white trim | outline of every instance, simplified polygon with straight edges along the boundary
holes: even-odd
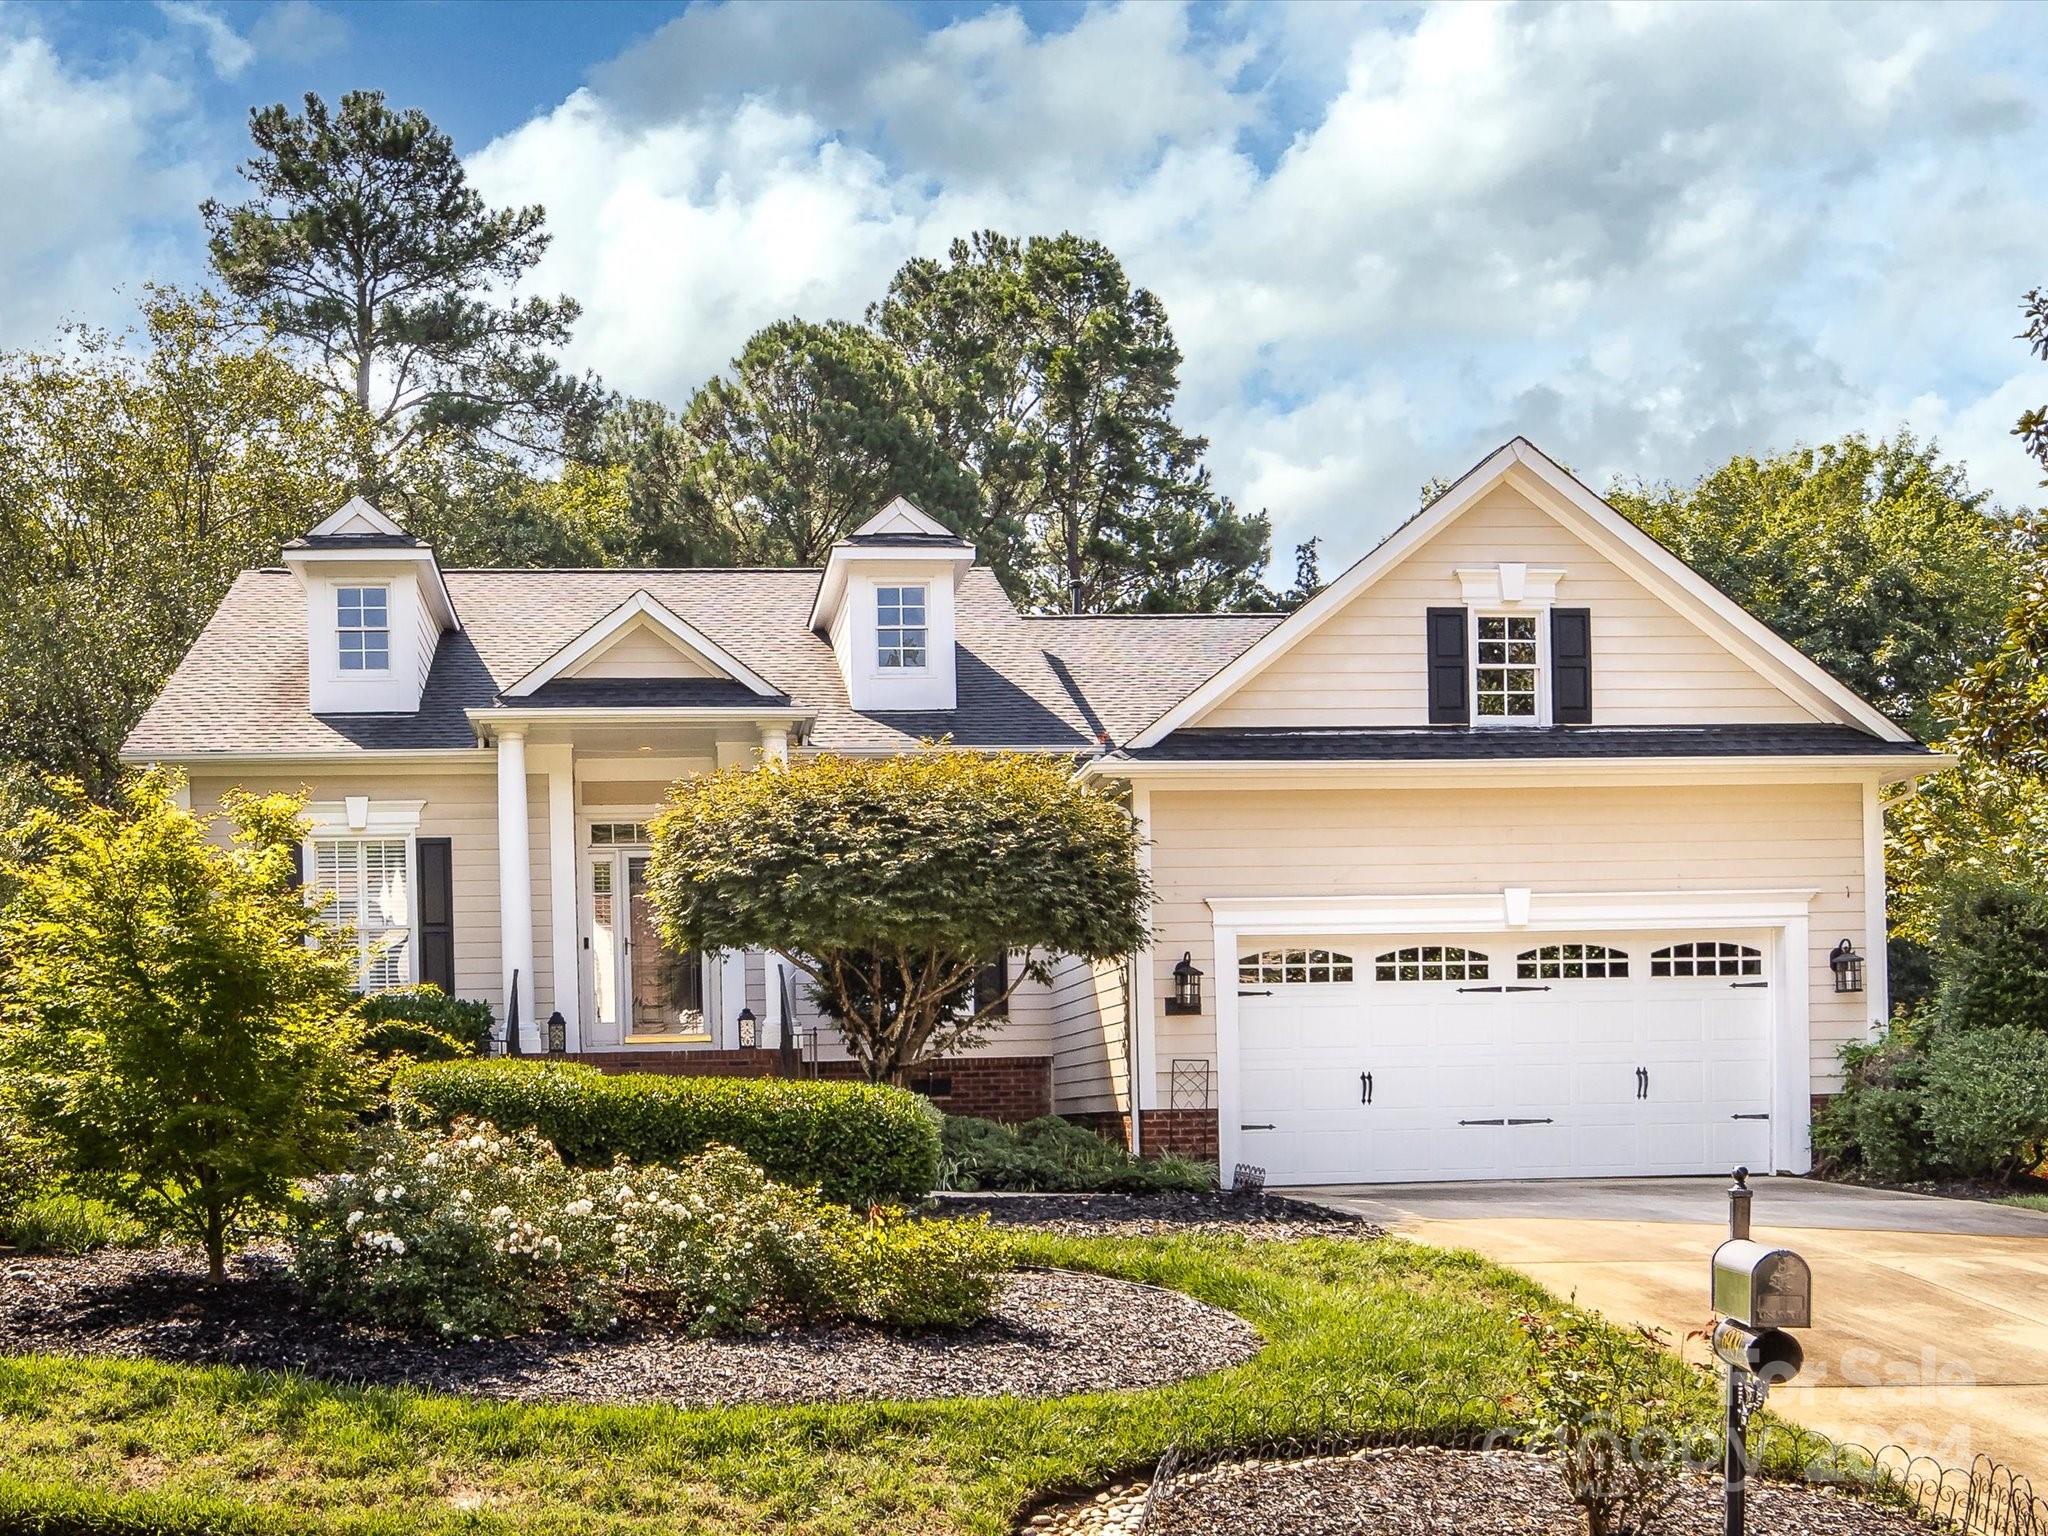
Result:
[[[424,771],[494,773],[493,756],[472,746],[418,751],[353,749],[267,753],[224,750],[178,753],[123,752],[119,759],[125,764],[179,766],[191,772],[249,769],[288,772],[298,768],[319,769],[347,766],[390,768],[416,768]]]
[[[1297,789],[1308,787],[1452,788],[1530,784],[1551,787],[1603,784],[1830,783],[1897,782],[1954,767],[1955,757],[1939,753],[1911,757],[1893,754],[1792,756],[1613,758],[1547,758],[1464,760],[1401,759],[1337,762],[1287,762],[1252,760],[1179,761],[1134,759],[1114,754],[1092,759],[1079,770],[1079,776],[1184,787],[1213,780],[1219,787]]]
[[[1696,622],[1706,619],[1744,658],[1814,700],[1845,723],[1857,724],[1885,741],[1910,741],[1909,734],[1809,659],[1621,515],[1525,439],[1517,436],[1467,471],[1445,494],[1396,530],[1319,593],[1131,739],[1131,747],[1149,747],[1200,716],[1312,634],[1359,593],[1488,493],[1513,470],[1520,469],[1628,552],[1632,573],[1658,594],[1678,600]]]
[[[1663,891],[1626,893],[1531,892],[1527,928],[1507,929],[1500,893],[1465,893],[1424,896],[1346,896],[1283,898],[1209,898],[1214,948],[1220,1164],[1226,1189],[1242,1153],[1239,1114],[1238,1058],[1240,1038],[1235,979],[1241,940],[1271,935],[1343,938],[1445,934],[1575,932],[1654,932],[1693,929],[1767,929],[1775,946],[1772,1028],[1772,1153],[1775,1170],[1804,1174],[1811,1167],[1810,904],[1818,892],[1810,890]]]
[[[1157,932],[1152,912],[1147,912],[1145,943],[1132,957],[1131,1018],[1127,1025],[1134,1031],[1135,1047],[1132,1053],[1130,1094],[1134,1128],[1138,1127],[1137,1115],[1158,1108],[1159,1093],[1156,1044],[1158,1026],[1157,965]],[[1151,791],[1136,785],[1131,791],[1131,813],[1138,841],[1138,860],[1141,873],[1149,881],[1154,864],[1151,834]]]
[[[593,655],[630,623],[642,618],[666,633],[668,637],[761,697],[784,697],[783,692],[647,592],[643,588],[558,649],[503,691],[504,698],[525,698],[585,658]]]
[[[1550,626],[1547,621],[1548,607],[1520,606],[1498,602],[1484,609],[1467,607],[1467,693],[1471,725],[1478,729],[1525,729],[1551,726],[1554,722],[1552,704]],[[1488,619],[1505,622],[1525,617],[1533,620],[1536,660],[1532,668],[1536,681],[1533,713],[1526,716],[1482,715],[1479,709],[1479,674],[1481,670],[1479,626]],[[1514,670],[1513,663],[1485,663],[1493,670]],[[1503,633],[1502,645],[1514,643]]]
[[[426,588],[436,602],[438,623],[444,628],[458,632],[462,626],[433,551],[429,546],[411,545],[407,546],[377,546],[361,548],[286,548],[282,557],[284,564],[305,580],[301,566],[336,564],[386,568],[396,565],[423,564],[432,574],[432,581]]]
[[[361,495],[356,495],[309,531],[307,538],[341,536],[365,530],[353,529],[350,524],[364,524],[368,533],[398,539],[409,537],[403,528]]]
[[[1461,583],[1463,600],[1466,605],[1515,610],[1547,609],[1556,603],[1556,586],[1568,573],[1561,567],[1530,567],[1523,562],[1503,562],[1489,566],[1456,568],[1454,573]]]
[[[471,707],[464,713],[478,731],[499,731],[508,726],[522,730],[536,724],[644,724],[651,725],[744,724],[776,719],[802,725],[815,718],[815,711],[786,707],[715,707],[685,706],[636,707],[614,706],[544,707],[518,708]]]
[[[1890,995],[1888,957],[1888,899],[1884,807],[1877,782],[1866,782],[1863,803],[1865,925],[1865,979],[1869,1033],[1872,1037],[1890,1018]]]
[[[525,739],[522,731],[501,732],[497,750],[497,804],[501,946],[501,1021],[509,1021],[515,972],[521,979],[520,1042],[523,1048],[534,1030],[533,899],[532,895]]]
[[[951,584],[956,590],[976,557],[972,546],[888,545],[857,546],[841,542],[833,547],[813,601],[806,627],[817,633],[829,629],[845,596],[848,566],[860,564],[893,564],[905,566],[949,567]]]
[[[878,536],[894,533],[908,533],[930,537],[959,538],[958,534],[927,514],[900,494],[854,531],[851,537]]]
[[[582,1050],[581,952],[578,928],[574,755],[572,746],[536,746],[529,757],[543,768],[547,781],[550,920],[552,959],[551,993],[554,1007],[565,1016],[567,1049],[573,1053]]]
[[[361,796],[351,796],[342,800],[307,803],[302,813],[313,836],[342,837],[372,837],[416,834],[426,802],[422,800],[376,800]]]
[[[746,989],[747,950],[729,950],[718,953],[717,968],[719,984],[717,1029],[714,1043],[728,1049],[741,1046],[738,1015],[747,1004]],[[756,1019],[756,1043],[760,1041],[760,1021]]]

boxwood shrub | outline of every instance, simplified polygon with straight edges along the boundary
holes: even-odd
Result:
[[[403,1055],[418,1060],[444,1060],[474,1057],[488,1050],[492,1037],[493,1016],[489,1003],[451,997],[429,982],[417,986],[371,994],[362,1000],[362,1013],[369,1026],[364,1038],[364,1049],[381,1059]]]
[[[506,1128],[531,1128],[553,1144],[570,1164],[602,1167],[620,1158],[647,1164],[675,1163],[717,1143],[734,1147],[782,1183],[817,1187],[830,1199],[857,1206],[921,1201],[937,1183],[940,1149],[938,1115],[924,1099],[898,1088],[810,1080],[754,1079],[603,1073],[587,1064],[494,1059],[407,1064],[394,1077],[394,1093],[444,1124],[464,1115]]]

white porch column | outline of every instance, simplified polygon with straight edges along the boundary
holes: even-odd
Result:
[[[763,725],[761,729],[763,763],[774,763],[786,765],[788,761],[788,727],[777,725]]]
[[[544,1039],[544,1030],[535,1031],[533,969],[533,919],[524,731],[502,728],[497,735],[497,798],[500,876],[501,960],[505,1017],[510,1019],[515,972],[518,979],[518,1009],[521,1028],[520,1045],[526,1049],[535,1038]]]
[[[573,747],[565,745],[546,749],[547,764],[550,893],[551,901],[552,1003],[566,1021],[566,1048],[571,1054],[581,1051],[580,988],[580,950],[578,930],[579,889],[574,804]]]
[[[1157,1056],[1157,954],[1154,915],[1149,909],[1146,915],[1146,940],[1132,960],[1131,1018],[1126,1022],[1136,1044],[1131,1067],[1135,1081],[1130,1085],[1133,1139],[1142,1148],[1142,1112],[1159,1108]],[[1131,813],[1138,840],[1138,861],[1141,872],[1149,878],[1153,867],[1151,832],[1151,790],[1141,786],[1132,788]]]

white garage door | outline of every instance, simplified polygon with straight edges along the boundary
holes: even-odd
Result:
[[[1383,939],[1245,940],[1238,975],[1239,1160],[1265,1168],[1272,1184],[1717,1173],[1770,1165],[1771,994],[1763,935],[1696,934],[1575,937],[1477,935]]]

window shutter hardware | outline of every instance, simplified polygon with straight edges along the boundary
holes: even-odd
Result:
[[[1468,725],[1471,720],[1468,676],[1469,642],[1467,609],[1461,607],[1433,607],[1426,610],[1426,632],[1428,719],[1430,724]]]
[[[1592,724],[1590,609],[1583,608],[1555,608],[1551,610],[1552,724],[1579,725]]]

